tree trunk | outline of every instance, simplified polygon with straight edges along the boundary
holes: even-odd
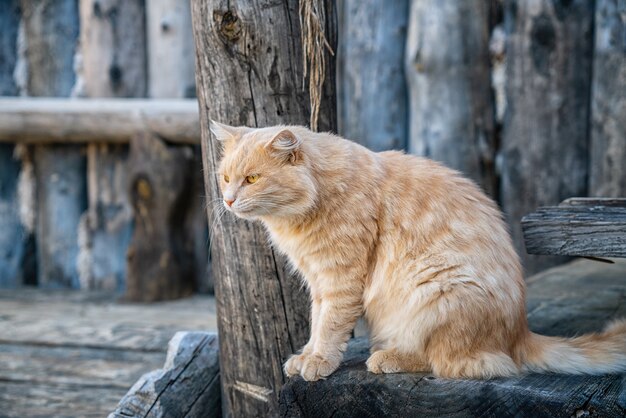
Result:
[[[196,97],[193,35],[191,27],[190,1],[168,0],[153,0],[146,3],[148,46],[149,95],[153,98],[179,98]],[[185,227],[188,235],[194,244],[195,278],[198,290],[204,293],[213,292],[213,284],[208,269],[208,233],[203,184],[200,153],[200,145],[194,146],[194,158],[192,162],[192,172],[193,190],[189,210],[188,223]]]
[[[401,0],[390,2],[383,2],[376,0],[343,0],[338,3],[341,17],[338,58],[338,103],[339,131],[342,136],[358,142],[375,151],[406,148],[408,132],[407,90],[404,68],[404,55],[408,20],[409,0]]]
[[[521,218],[541,206],[555,205],[568,197],[585,196],[587,192],[589,120],[593,15],[594,3],[586,0],[569,2],[537,1],[508,1],[505,10],[505,19],[508,23],[507,66],[507,92],[508,112],[503,125],[501,199],[503,209],[507,217],[516,247],[522,258],[527,272],[532,273],[562,262],[563,258],[530,256],[525,251],[520,223]]]
[[[590,194],[594,196],[626,196],[626,0],[596,0],[595,37],[593,62],[591,146],[590,163]]]
[[[80,267],[81,287],[85,289],[125,289],[126,255],[132,231],[132,212],[126,189],[128,147],[103,143],[87,145],[87,167],[89,208],[82,220],[80,240]],[[77,93],[92,97],[144,97],[146,92],[146,61],[144,15],[143,0],[80,0],[80,50],[82,57],[82,77],[77,87]]]
[[[495,145],[494,134],[494,108],[491,90],[489,44],[490,30],[489,23],[491,14],[490,3],[483,0],[412,0],[411,5],[406,54],[406,71],[409,87],[410,109],[409,152],[432,158],[460,171],[480,184],[487,193],[495,197],[496,186],[494,164]]]
[[[308,124],[310,114],[308,93],[303,90],[303,69],[298,3],[291,1],[270,2],[266,0],[245,1],[193,0],[192,5],[193,28],[196,45],[196,79],[200,108],[205,186],[209,202],[219,202],[220,196],[215,170],[219,159],[219,147],[210,136],[209,123],[211,119],[234,125],[265,126],[280,124]],[[219,322],[220,348],[220,367],[224,412],[226,416],[272,416],[277,414],[278,392],[283,382],[282,363],[305,343],[308,336],[308,302],[299,280],[290,273],[284,259],[268,246],[266,234],[260,225],[246,222],[227,215],[218,220],[209,206],[208,211],[209,224],[213,225],[211,249]],[[327,68],[319,119],[320,130],[333,130],[335,126],[334,63],[328,53],[326,57]],[[334,1],[323,1],[326,14],[326,36],[333,49],[336,41]]]
[[[35,173],[37,180],[37,242],[38,280],[40,285],[53,287],[62,286],[78,286],[77,260],[78,250],[77,236],[80,216],[86,208],[85,165],[84,148],[79,146],[51,145],[35,147]],[[26,58],[28,69],[26,89],[29,96],[69,96],[75,80],[73,68],[79,25],[77,0],[21,0],[26,47]]]
[[[26,232],[21,223],[19,215],[19,206],[17,189],[20,164],[14,157],[14,144],[0,144],[0,232],[0,283],[0,287],[14,287],[22,284],[23,274],[22,264],[24,257]],[[17,87],[13,78],[13,74],[17,60],[17,39],[20,14],[18,0],[0,2],[0,52],[0,96],[13,96],[17,94]]]

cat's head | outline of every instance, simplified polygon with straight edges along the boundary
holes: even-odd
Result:
[[[236,215],[247,219],[292,217],[306,214],[316,203],[316,186],[311,172],[302,138],[297,135],[288,127],[281,126],[256,129],[244,127],[232,127],[212,121],[211,131],[222,147],[223,154],[217,173],[224,206]]]

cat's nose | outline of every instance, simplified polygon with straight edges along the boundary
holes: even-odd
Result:
[[[224,199],[224,202],[230,207],[231,207],[235,200],[236,199],[229,200],[231,199]]]

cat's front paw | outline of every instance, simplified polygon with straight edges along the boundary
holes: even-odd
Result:
[[[339,366],[341,360],[333,360],[329,358],[325,358],[318,354],[312,354],[305,357],[303,361],[300,373],[304,380],[309,381],[315,381],[326,378],[334,372]]]
[[[292,377],[296,375],[300,374],[304,360],[307,354],[294,354],[286,361],[283,367],[285,375],[288,377]]]

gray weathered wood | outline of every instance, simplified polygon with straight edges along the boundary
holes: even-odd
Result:
[[[409,6],[409,0],[399,0],[391,2],[383,2],[376,0],[343,0],[338,3],[341,19],[339,26],[339,43],[337,63],[338,112],[339,132],[342,136],[353,139],[375,151],[406,148],[408,135],[407,89],[404,68],[404,56]]]
[[[570,206],[542,207],[522,219],[522,225],[527,253],[533,254],[608,257],[626,257],[626,199],[622,206]]]
[[[38,282],[44,286],[79,286],[76,263],[78,251],[77,237],[79,220],[86,206],[85,167],[84,148],[76,146],[61,147],[53,146],[36,146],[34,159],[37,182],[37,248]],[[31,1],[21,0],[26,47],[26,58],[28,69],[26,89],[29,96],[69,96],[75,79],[73,68],[75,48],[77,44],[79,25],[77,0],[35,0]]]
[[[200,136],[197,100],[164,99],[156,100],[128,99],[68,99],[52,98],[40,99],[0,98],[0,142],[14,142],[40,144],[53,143],[74,143],[97,142],[128,143],[133,135],[140,131],[150,132],[170,142],[179,143],[198,143]]]
[[[175,0],[153,0],[146,3],[146,13],[148,37],[147,42],[148,52],[149,94],[150,98],[176,98],[195,97],[195,57],[191,24],[190,2]],[[195,278],[199,290],[203,292],[213,292],[213,285],[207,272],[208,256],[208,236],[202,173],[202,162],[200,156],[200,148],[199,144],[193,148],[195,158],[191,164],[194,185],[189,204],[191,211],[188,221],[188,233],[194,244]]]
[[[555,205],[569,196],[585,196],[587,192],[588,162],[588,143],[594,3],[583,0],[564,2],[522,0],[506,2],[505,19],[507,23],[507,113],[503,127],[501,162],[501,204],[507,218],[515,244],[527,271],[531,273],[564,261],[560,258],[532,256],[525,254],[520,220],[524,215],[543,205]]]
[[[219,202],[220,195],[215,171],[220,155],[219,146],[211,138],[209,123],[211,119],[234,125],[265,126],[280,124],[308,124],[310,114],[308,93],[304,91],[300,28],[297,2],[260,0],[250,1],[194,0],[192,4],[192,16],[196,50],[196,80],[202,130],[202,152],[206,192],[209,202]],[[308,336],[308,301],[298,279],[293,276],[283,258],[271,250],[261,226],[226,216],[216,220],[211,205],[208,210],[209,225],[215,222],[216,227],[212,229],[211,255],[219,317],[222,389],[224,414],[230,417],[276,415],[278,391],[284,381],[282,363],[305,343]],[[326,51],[327,70],[319,118],[319,130],[336,129],[334,62]],[[336,42],[336,30],[334,1],[323,1],[326,14],[326,37],[334,50]]]
[[[219,359],[218,335],[201,332],[178,332],[170,342],[166,362],[162,369],[155,370],[142,376],[121,400],[114,412],[110,413],[109,418],[135,417],[140,418],[184,418],[221,417]]]
[[[195,97],[195,57],[191,24],[190,2],[175,0],[151,0],[146,2],[147,45],[148,49],[149,96],[155,98],[175,98]]]
[[[490,3],[483,0],[460,1],[454,0],[412,0],[411,5],[407,39],[405,69],[409,87],[410,112],[409,119],[409,152],[441,161],[476,181],[490,196],[496,196],[496,182],[494,165],[495,155],[494,108],[491,90],[489,44],[490,30],[489,26]]]
[[[567,199],[560,203],[559,206],[595,206],[626,207],[626,198],[595,198],[591,197],[585,198],[576,197]]]
[[[10,144],[0,144],[0,232],[0,283],[0,287],[12,287],[22,284],[23,269],[22,264],[24,259],[26,236],[26,232],[20,221],[18,203],[17,189],[20,164],[14,157],[14,146]],[[13,78],[13,74],[17,60],[17,38],[20,16],[18,0],[0,2],[0,66],[0,96],[11,96],[17,94],[17,88]]]
[[[589,186],[589,194],[596,196],[626,196],[626,26],[626,0],[597,0],[595,15],[595,38],[593,54],[593,73],[591,107],[591,132]]]
[[[92,289],[105,288],[123,290],[125,282],[126,256],[132,228],[132,212],[126,189],[128,147],[103,144],[88,144],[87,151],[87,168],[89,204],[88,211],[82,220],[80,266],[81,288]],[[144,1],[140,0],[122,1],[80,0],[80,51],[82,59],[81,93],[88,97],[143,97],[146,93],[146,62]]]
[[[149,302],[177,298],[190,295],[195,287],[194,274],[195,262],[193,257],[194,245],[189,236],[185,223],[190,211],[189,203],[194,189],[190,164],[193,159],[191,148],[185,147],[168,147],[164,142],[146,133],[140,133],[132,140],[129,163],[128,184],[128,191],[133,206],[134,228],[128,252],[126,295],[128,300]]]
[[[312,383],[303,381],[300,377],[290,379],[281,392],[281,417],[370,417],[395,416],[492,417],[623,417],[626,409],[626,374],[595,376],[572,376],[549,374],[532,374],[515,377],[484,380],[441,379],[428,374],[403,374],[375,375],[366,371],[364,363],[368,355],[367,340],[351,341],[343,366],[328,379]],[[528,300],[529,322],[533,331],[548,335],[573,336],[582,333],[601,330],[609,320],[626,316],[626,305],[623,300],[626,289],[626,262],[611,265],[581,260],[548,271],[528,279]]]

